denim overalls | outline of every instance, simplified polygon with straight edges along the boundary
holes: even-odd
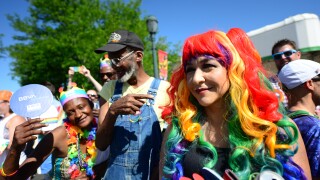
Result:
[[[150,179],[151,173],[153,168],[158,165],[159,161],[160,149],[162,138],[160,126],[157,116],[153,108],[154,103],[154,99],[149,99],[140,109],[141,115],[119,115],[114,126],[114,132],[113,139],[110,146],[110,155],[107,170],[103,179],[112,180],[145,180]],[[109,101],[112,103],[119,99],[122,95],[122,83],[117,81],[116,84],[114,94]],[[154,79],[147,93],[155,97],[157,94],[158,87],[160,83],[160,79]]]

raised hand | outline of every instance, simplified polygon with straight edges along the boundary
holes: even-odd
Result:
[[[92,76],[91,75],[90,70],[88,70],[84,65],[80,66],[82,67],[81,71],[78,72],[82,74],[86,77]]]
[[[39,119],[31,119],[21,124],[15,128],[14,135],[12,143],[11,148],[22,151],[25,147],[26,143],[32,140],[33,140],[37,139],[36,135],[43,134],[43,132],[41,129],[42,127],[46,127],[47,125],[43,123],[40,122],[43,120]]]

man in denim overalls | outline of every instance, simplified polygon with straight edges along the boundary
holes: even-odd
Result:
[[[96,145],[98,149],[103,150],[110,146],[110,154],[107,168],[104,179],[130,180],[131,179],[158,179],[158,174],[159,156],[162,137],[162,132],[167,125],[161,117],[161,107],[169,104],[169,98],[165,90],[169,87],[169,83],[149,76],[143,69],[143,44],[139,37],[134,33],[126,30],[119,30],[112,33],[107,44],[99,49],[95,50],[96,53],[103,53],[108,52],[112,67],[117,72],[118,80],[110,81],[104,85],[99,94],[101,95],[99,122],[96,139]]]

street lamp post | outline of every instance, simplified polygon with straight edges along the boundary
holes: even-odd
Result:
[[[153,16],[149,16],[147,19],[146,24],[147,22],[147,29],[150,35],[150,37],[152,44],[152,52],[153,58],[154,74],[155,78],[159,78],[158,68],[158,64],[156,56],[155,38],[155,36],[156,32],[157,34],[158,24],[158,20]]]

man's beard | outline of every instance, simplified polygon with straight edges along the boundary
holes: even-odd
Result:
[[[132,76],[133,78],[134,74],[135,76],[138,70],[138,67],[136,63],[135,63],[130,66],[130,70],[128,71],[126,71],[126,72],[122,77],[117,80],[121,82],[127,82]]]

